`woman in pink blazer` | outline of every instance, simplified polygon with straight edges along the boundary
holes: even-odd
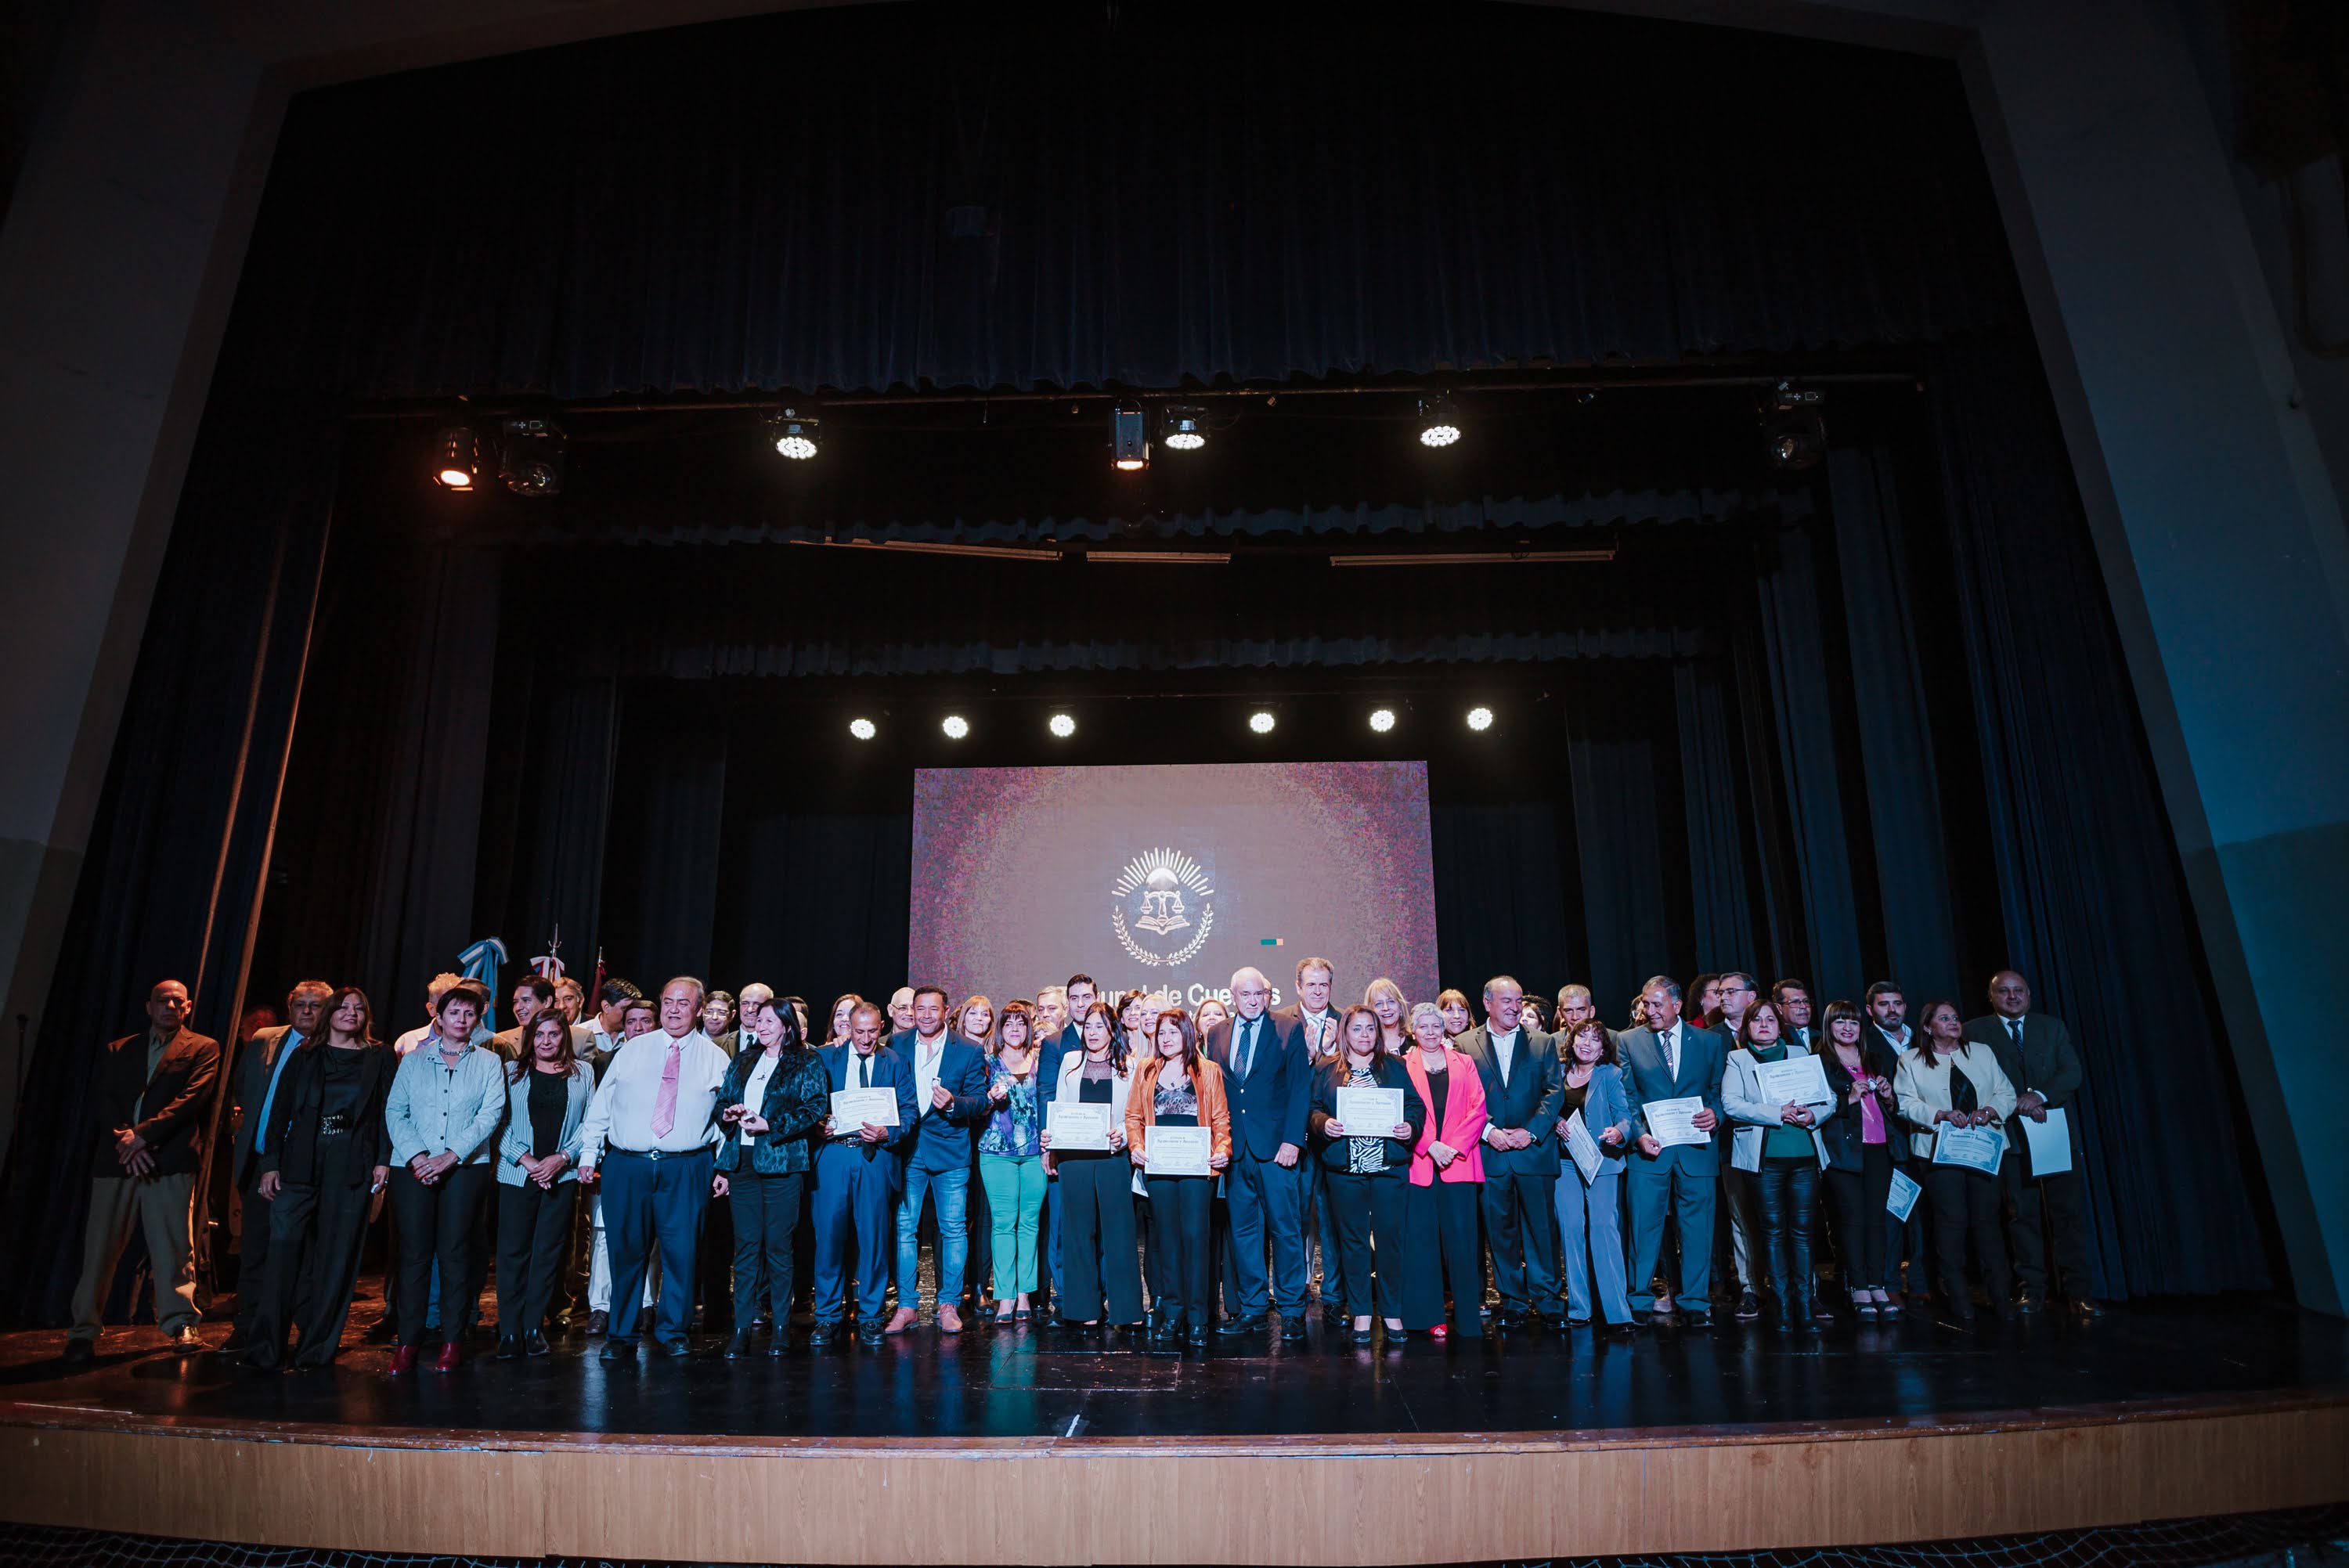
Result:
[[[1413,1046],[1404,1057],[1410,1078],[1427,1112],[1409,1172],[1405,1223],[1407,1260],[1403,1308],[1406,1328],[1445,1338],[1446,1275],[1464,1337],[1480,1336],[1483,1276],[1478,1234],[1482,1181],[1481,1140],[1488,1119],[1485,1096],[1475,1064],[1447,1042],[1444,1014],[1434,1004],[1421,1002],[1410,1011]]]

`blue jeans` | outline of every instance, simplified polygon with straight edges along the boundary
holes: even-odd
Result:
[[[919,1307],[918,1264],[918,1231],[926,1193],[934,1192],[937,1201],[938,1261],[937,1305],[951,1305],[959,1302],[968,1249],[967,1210],[970,1169],[965,1165],[937,1172],[908,1168],[897,1216],[897,1297],[900,1309]]]

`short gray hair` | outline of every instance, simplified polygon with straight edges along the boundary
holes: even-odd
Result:
[[[680,975],[672,977],[660,987],[663,994],[671,987],[681,984],[691,986],[696,995],[695,1007],[697,1014],[706,1003],[708,998],[708,989],[700,979],[695,976]]]
[[[1433,1017],[1441,1026],[1444,1022],[1442,1009],[1433,1003],[1423,1001],[1412,1006],[1409,1017],[1414,1032],[1423,1017]]]

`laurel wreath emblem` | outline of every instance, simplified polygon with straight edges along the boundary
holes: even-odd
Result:
[[[1193,958],[1203,947],[1212,929],[1213,920],[1213,905],[1202,906],[1198,932],[1190,943],[1171,955],[1162,955],[1149,952],[1139,945],[1131,936],[1126,924],[1123,907],[1112,909],[1112,924],[1114,933],[1125,951],[1138,963],[1147,967],[1162,966],[1177,967]]]

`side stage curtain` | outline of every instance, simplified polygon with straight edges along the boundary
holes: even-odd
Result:
[[[1472,1011],[1482,1016],[1477,994],[1485,981],[1496,974],[1512,974],[1526,985],[1554,987],[1583,965],[1565,903],[1572,893],[1568,851],[1572,833],[1571,808],[1564,800],[1431,801],[1431,831],[1437,919],[1439,970],[1447,982],[1469,993]]]
[[[1972,686],[1991,837],[2013,965],[2029,979],[2037,1007],[2067,1019],[2083,1055],[2088,1210],[2096,1289],[2111,1296],[2257,1288],[2268,1280],[2247,1161],[2232,1114],[2214,1101],[2235,1082],[2220,1054],[2224,1035],[2116,633],[2097,583],[2100,578],[2050,395],[2027,341],[1957,346],[1936,356],[1930,381],[1955,570],[1954,589]],[[2185,1160],[2158,1131],[2192,1133],[2193,1158]]]
[[[1657,732],[1662,726],[1663,682],[1643,668],[1608,682],[1575,681],[1566,689],[1566,717],[1577,854],[1588,947],[1588,964],[1577,973],[1592,989],[1603,1017],[1615,1019],[1619,1003],[1666,962],[1670,948],[1662,881],[1666,853],[1659,822]]]
[[[729,769],[729,738],[723,728],[654,726],[640,713],[623,713],[621,746],[605,847],[607,915],[600,923],[599,937],[633,969],[629,975],[650,995],[669,975],[686,974],[708,978],[714,951]]]
[[[271,852],[291,728],[301,700],[319,578],[330,530],[340,446],[341,409],[316,400],[233,393],[216,397],[202,426],[150,618],[147,646],[174,649],[171,658],[141,657],[134,675],[28,1073],[0,1194],[0,1315],[46,1324],[65,1322],[78,1267],[101,1111],[91,1099],[98,1050],[106,1041],[147,1028],[142,1004],[156,981],[181,978],[195,996],[189,1026],[222,1041],[224,1078],[232,1059],[248,944]]]
[[[1755,962],[1757,924],[1748,867],[1747,813],[1737,780],[1742,753],[1725,743],[1731,732],[1731,700],[1716,661],[1678,660],[1673,666],[1675,710],[1684,802],[1683,826],[1693,913],[1695,972],[1715,972]]]

